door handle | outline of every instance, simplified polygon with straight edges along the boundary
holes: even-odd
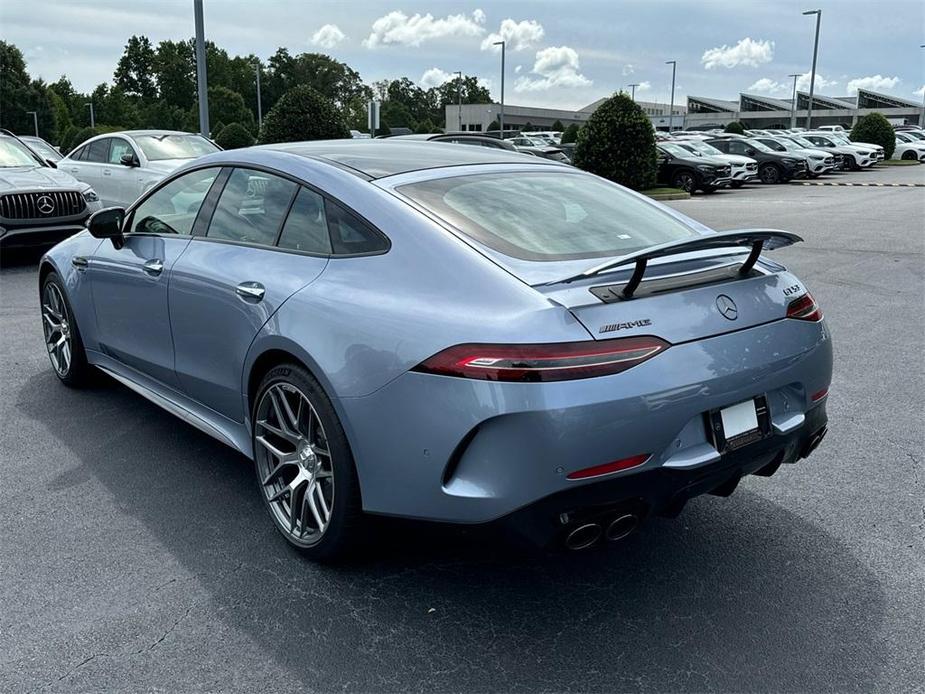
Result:
[[[82,256],[74,256],[71,261],[73,266],[77,269],[82,271],[87,268],[89,263],[87,258]]]
[[[107,169],[104,169],[103,171],[103,175],[106,176],[111,176],[111,170]]]
[[[143,265],[143,271],[147,274],[155,277],[160,275],[164,268],[163,262],[159,259],[155,258],[147,261]]]
[[[257,282],[250,281],[241,283],[234,288],[237,295],[246,301],[256,303],[262,301],[266,291],[264,286]]]

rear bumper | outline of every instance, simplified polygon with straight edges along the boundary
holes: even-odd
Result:
[[[662,477],[645,475],[654,471],[689,473],[727,461],[711,447],[703,413],[765,395],[776,434],[760,444],[795,450],[807,432],[812,406],[810,395],[828,387],[832,369],[832,347],[825,323],[809,323],[787,319],[672,347],[651,360],[615,376],[551,383],[496,383],[409,372],[367,397],[339,399],[359,475],[364,507],[369,512],[459,523],[486,523],[555,495],[605,484],[608,489]],[[569,472],[642,454],[651,455],[644,465],[606,477],[568,481]],[[760,450],[757,443],[735,454],[755,459]],[[654,507],[665,493],[655,492]]]

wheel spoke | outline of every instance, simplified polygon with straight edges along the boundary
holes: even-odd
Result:
[[[268,441],[265,436],[257,436],[256,441],[260,444],[272,455],[280,460],[280,462],[294,454],[291,453],[286,453],[281,450]]]
[[[283,469],[297,465],[296,461],[288,460],[282,460],[279,464],[274,467],[266,476],[263,480],[263,485],[265,486],[269,485],[272,481]]]
[[[317,485],[313,485],[311,489],[305,494],[309,508],[316,523],[319,531],[324,530],[326,523],[322,519],[316,504],[315,497],[313,492]]]
[[[321,484],[316,481],[312,487],[312,491],[317,493],[318,501],[320,508],[321,514],[323,518],[326,525],[330,518],[330,511],[326,502]]]

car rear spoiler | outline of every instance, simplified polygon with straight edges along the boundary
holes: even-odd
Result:
[[[738,270],[739,274],[745,275],[752,269],[762,251],[785,247],[804,240],[799,236],[789,232],[771,229],[742,229],[717,233],[665,243],[610,260],[579,273],[565,278],[546,283],[547,286],[575,281],[593,276],[607,270],[635,263],[635,269],[629,281],[622,289],[621,298],[630,299],[642,281],[646,270],[648,261],[652,259],[690,252],[733,247],[737,246],[750,248],[749,255]]]

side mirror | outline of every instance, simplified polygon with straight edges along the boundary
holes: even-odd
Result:
[[[137,156],[133,153],[126,152],[122,155],[120,159],[120,163],[125,166],[134,167],[140,166]]]
[[[746,148],[746,154],[749,156],[753,156],[757,154],[756,150],[752,148],[748,148],[747,150]]]
[[[124,208],[116,207],[110,207],[98,211],[91,215],[87,223],[87,227],[91,235],[95,238],[104,239],[108,238],[113,241],[113,245],[117,248],[121,247],[123,238],[122,230],[126,212]]]

